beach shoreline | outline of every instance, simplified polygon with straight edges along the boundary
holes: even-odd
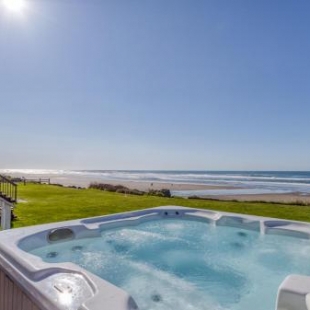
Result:
[[[200,195],[195,194],[195,191],[206,190],[219,190],[240,189],[240,187],[221,185],[212,185],[188,183],[139,181],[129,180],[112,180],[104,179],[94,176],[75,174],[77,175],[65,174],[28,174],[15,172],[17,173],[10,173],[9,175],[14,178],[38,179],[50,179],[50,184],[59,184],[65,186],[71,186],[88,188],[91,183],[98,183],[116,185],[121,185],[133,190],[134,189],[147,192],[153,190],[169,189],[171,191],[193,191],[192,196],[197,196],[203,199],[208,199],[228,201],[229,200],[254,202],[252,201],[283,203],[294,204],[292,203],[301,204],[310,204],[310,195],[301,194],[297,192],[287,193],[245,194],[213,195]]]

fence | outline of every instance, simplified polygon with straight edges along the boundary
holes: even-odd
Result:
[[[45,178],[33,179],[22,178],[22,180],[25,186],[28,183],[46,184],[50,184],[50,180],[49,178]]]

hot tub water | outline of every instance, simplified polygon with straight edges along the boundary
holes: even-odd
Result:
[[[274,310],[278,287],[287,275],[294,273],[310,275],[310,240],[277,235],[263,235],[256,231],[248,230],[226,226],[214,226],[205,222],[180,219],[166,219],[145,222],[138,225],[102,231],[101,237],[78,239],[49,245],[32,250],[32,254],[39,256],[48,263],[69,262],[75,263],[128,292],[135,300],[141,310],[253,310]]]

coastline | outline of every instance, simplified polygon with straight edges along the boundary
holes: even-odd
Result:
[[[104,179],[94,176],[87,176],[78,174],[74,175],[66,174],[40,174],[10,173],[9,175],[12,177],[20,178],[24,177],[28,179],[50,179],[52,184],[60,184],[64,186],[74,186],[87,188],[92,183],[102,183],[114,185],[121,185],[129,188],[130,189],[137,189],[143,191],[166,189],[173,191],[217,190],[222,190],[237,189],[237,187],[231,186],[211,185],[187,183],[156,182],[144,181],[122,180],[112,180]],[[230,200],[248,202],[252,201],[294,204],[292,203],[310,205],[310,195],[301,194],[297,192],[293,192],[291,193],[286,193],[246,194],[212,195],[199,195],[200,198],[205,199],[221,200],[225,201]],[[192,196],[196,195],[194,192]]]
[[[115,185],[122,185],[127,187],[130,189],[137,189],[143,191],[147,191],[151,189],[158,190],[165,188],[171,190],[201,190],[234,189],[235,187],[231,186],[209,185],[202,184],[167,182],[156,182],[144,181],[122,180],[108,180],[100,178],[94,176],[76,175],[70,175],[62,174],[64,175],[50,174],[39,174],[11,173],[7,174],[14,178],[39,179],[50,179],[51,184],[60,184],[66,186],[76,186],[83,187],[87,188],[92,182],[101,183]]]

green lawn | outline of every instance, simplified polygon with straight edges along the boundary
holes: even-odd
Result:
[[[19,227],[75,219],[96,216],[127,211],[167,205],[175,205],[240,213],[304,221],[310,222],[310,206],[289,205],[269,203],[237,202],[218,201],[208,200],[191,200],[180,198],[164,198],[149,196],[139,196],[105,192],[92,189],[76,189],[61,187],[50,185],[41,185],[27,184],[26,186],[22,184],[18,186],[18,196],[21,201],[16,206],[15,213],[19,218],[14,222],[13,227]]]

